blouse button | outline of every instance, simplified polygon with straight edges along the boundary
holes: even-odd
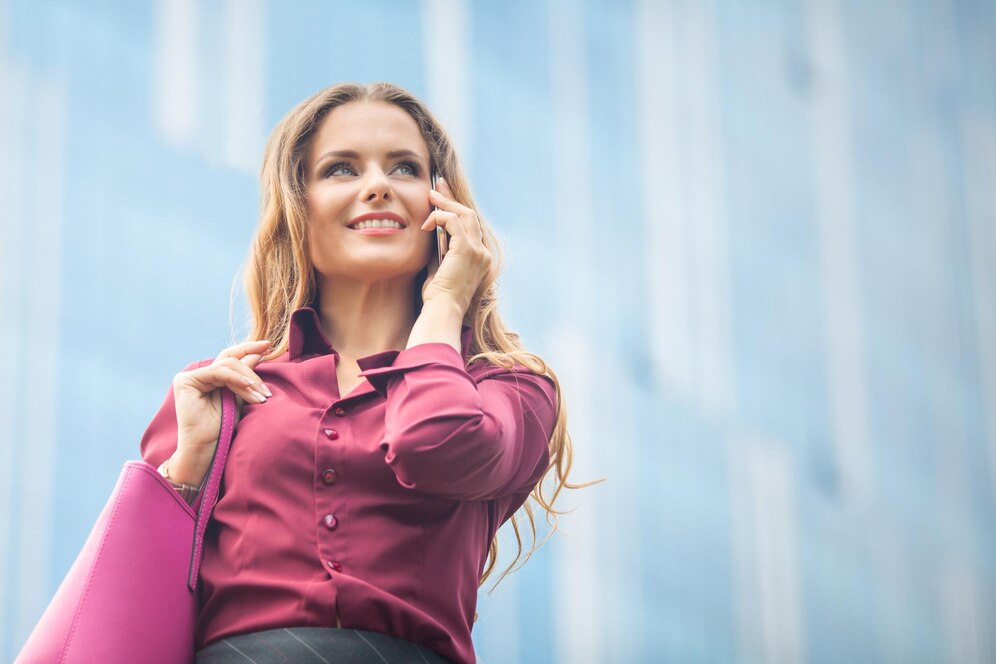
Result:
[[[336,529],[337,524],[337,520],[334,514],[329,514],[324,517],[324,523],[326,527],[330,530]]]
[[[336,415],[341,417],[345,415],[346,413],[345,409],[341,407],[337,407],[334,412],[335,414]]]
[[[342,568],[341,564],[337,561],[332,560],[334,561],[328,561],[328,566],[337,572],[341,572]]]
[[[335,441],[339,436],[338,432],[333,429],[325,429],[324,432],[327,437]]]
[[[328,485],[334,484],[338,478],[337,472],[333,469],[330,468],[323,471],[322,476],[324,483]]]

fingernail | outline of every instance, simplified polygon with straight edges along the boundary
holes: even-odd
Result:
[[[261,388],[266,396],[268,397],[272,396],[272,392],[269,389],[265,384],[266,383],[261,383]]]
[[[250,390],[257,402],[261,403],[266,401],[266,397],[255,390],[254,389],[250,389]]]

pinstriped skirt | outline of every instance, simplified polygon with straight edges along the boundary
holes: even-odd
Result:
[[[293,627],[268,630],[226,637],[212,643],[196,653],[196,664],[454,664],[450,660],[423,646],[387,635],[371,631],[345,628],[307,627]]]

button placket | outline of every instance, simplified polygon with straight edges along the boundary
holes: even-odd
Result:
[[[329,467],[324,469],[321,473],[322,481],[325,485],[329,486],[334,484],[339,480],[338,472],[333,468]],[[335,530],[338,526],[338,519],[334,513],[330,512],[321,517],[321,523],[330,531]],[[335,428],[328,427],[321,430],[329,440],[335,440],[339,439],[339,433]],[[326,563],[328,567],[335,572],[341,572],[342,566],[338,560],[330,559],[326,559]],[[341,417],[345,417],[347,413],[347,409],[341,406],[336,406],[332,411],[335,416]]]

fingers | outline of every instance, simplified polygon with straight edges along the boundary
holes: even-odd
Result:
[[[247,367],[237,360],[229,358],[213,364],[177,375],[173,385],[178,386],[186,385],[194,388],[204,395],[209,394],[222,387],[228,387],[233,393],[247,401],[255,403],[265,403],[269,390],[255,374]]]
[[[470,244],[482,244],[483,240],[482,236],[483,230],[476,214],[471,210],[464,214],[459,214],[452,212],[440,210],[432,211],[421,226],[422,230],[432,231],[438,226],[443,228],[451,236],[461,236]]]
[[[422,224],[421,229],[429,231],[434,230],[436,226],[442,226],[450,235],[454,234],[454,228],[459,222],[459,217],[455,213],[439,210],[432,211]]]
[[[263,403],[272,394],[262,381],[251,369],[241,362],[232,358],[227,358],[220,363],[206,368],[214,368],[215,377],[220,380],[221,384],[228,387],[236,394],[248,401],[255,403]]]
[[[431,230],[437,226],[442,227],[451,238],[451,249],[454,245],[453,241],[457,242],[461,248],[458,253],[472,257],[475,261],[491,263],[492,258],[491,253],[484,241],[480,224],[475,214],[460,216],[453,213],[438,210],[431,213],[421,228]]]
[[[219,358],[238,358],[241,364],[234,364],[234,368],[246,377],[248,386],[254,387],[256,391],[266,396],[271,396],[270,392],[259,377],[252,369],[256,366],[270,346],[269,340],[256,340],[233,346],[219,354]]]
[[[253,369],[262,358],[269,345],[268,339],[241,343],[225,349],[219,354],[212,364],[192,372],[197,380],[203,384],[205,393],[219,387],[228,387],[231,391],[245,400],[255,403],[263,403],[272,393]]]
[[[440,178],[437,182],[437,190],[430,190],[429,193],[431,204],[442,210],[459,214],[463,214],[474,211],[472,209],[452,199],[452,193],[445,181]]]
[[[256,340],[237,344],[221,351],[216,359],[228,357],[241,358],[251,353],[264,352],[269,346],[269,340]]]
[[[476,211],[451,199],[452,191],[444,180],[440,178],[437,182],[437,190],[430,190],[430,202],[439,209],[432,211],[420,228],[424,230],[432,230],[437,226],[443,227],[450,236],[461,236],[472,246],[476,244],[483,245],[484,230]]]

